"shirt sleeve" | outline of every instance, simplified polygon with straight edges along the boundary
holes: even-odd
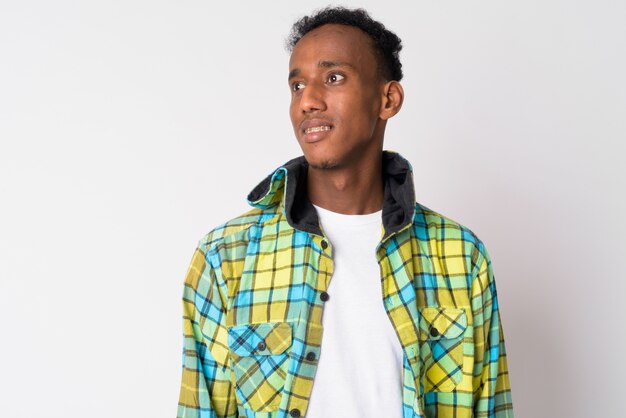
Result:
[[[229,418],[238,416],[234,385],[232,384],[228,345],[228,336],[225,324],[226,319],[227,293],[224,281],[219,281],[216,271],[212,268],[205,250],[200,246],[195,252],[186,276],[183,295],[183,366],[178,407],[177,418]]]
[[[512,400],[502,325],[500,317],[496,288],[490,257],[485,248],[481,247],[481,256],[477,265],[478,272],[473,282],[472,289],[472,308],[474,320],[474,333],[475,355],[473,389],[474,387],[474,417],[505,418],[513,418]]]

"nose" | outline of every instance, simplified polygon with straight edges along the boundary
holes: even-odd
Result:
[[[324,97],[323,87],[314,82],[312,82],[305,86],[302,92],[300,100],[300,107],[303,113],[308,113],[316,111],[322,111],[326,110],[326,106],[325,102]]]

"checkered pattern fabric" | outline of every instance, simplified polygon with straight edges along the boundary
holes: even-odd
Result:
[[[247,408],[256,411],[271,411],[276,409],[280,402],[280,397],[287,374],[288,358],[287,349],[292,345],[292,328],[288,323],[282,322],[236,326],[229,329],[229,346],[232,352],[232,359],[236,389],[239,398],[247,400]]]
[[[426,392],[451,390],[459,383],[462,378],[463,352],[463,339],[467,324],[465,310],[450,308],[420,308],[421,317],[419,321],[420,343],[420,360],[425,371],[424,385]]]
[[[183,299],[184,344],[182,381],[177,416],[183,418],[251,417],[260,418],[305,417],[316,370],[316,361],[323,353],[322,314],[328,289],[333,271],[333,247],[321,230],[315,213],[302,190],[306,183],[306,164],[301,156],[280,167],[259,185],[248,197],[253,209],[216,228],[200,241],[186,276]],[[450,417],[460,418],[479,417],[512,418],[513,414],[505,349],[491,262],[483,243],[467,228],[414,201],[411,165],[398,154],[384,151],[385,198],[381,239],[375,255],[380,266],[382,301],[403,348],[403,418]]]

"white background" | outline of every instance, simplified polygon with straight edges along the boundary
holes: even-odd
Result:
[[[282,45],[293,20],[326,3],[281,1],[1,1],[0,8],[0,416],[5,417],[175,417],[180,375],[182,339],[180,300],[184,275],[198,239],[211,228],[248,209],[244,199],[251,188],[278,165],[300,153],[288,120],[287,54]],[[626,223],[624,144],[626,137],[626,3],[619,1],[403,1],[359,2],[403,39],[406,102],[402,111],[387,127],[386,148],[399,151],[413,163],[417,201],[469,227],[484,241],[493,260],[503,320],[517,417],[623,417],[623,385],[625,373]]]

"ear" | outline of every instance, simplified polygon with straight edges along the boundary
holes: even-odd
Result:
[[[386,83],[383,88],[382,106],[381,107],[379,117],[384,120],[388,120],[400,111],[404,97],[404,92],[400,82],[392,80]]]

